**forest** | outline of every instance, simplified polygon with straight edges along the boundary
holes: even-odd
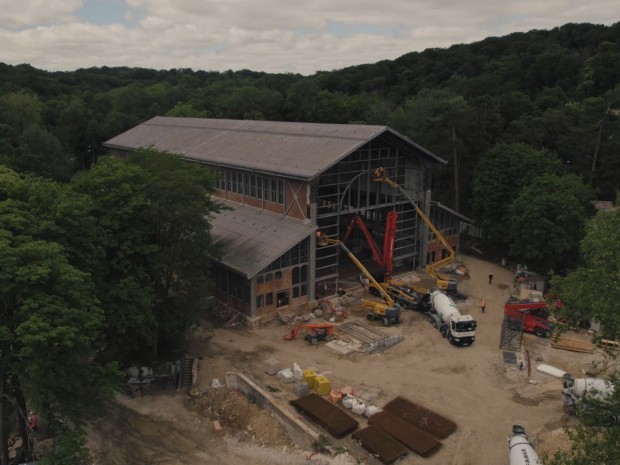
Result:
[[[49,417],[78,418],[78,410],[110,392],[118,379],[118,363],[153,358],[153,348],[173,347],[204,303],[196,296],[210,287],[209,264],[219,253],[209,237],[208,215],[219,207],[203,199],[215,186],[214,178],[160,154],[144,152],[127,164],[107,157],[101,143],[156,115],[216,118],[387,125],[448,161],[434,176],[433,198],[468,216],[482,229],[486,243],[514,259],[551,276],[552,285],[579,314],[604,320],[608,338],[620,334],[620,316],[617,311],[620,253],[619,213],[596,215],[591,200],[616,202],[620,183],[620,23],[609,25],[577,24],[488,38],[475,43],[409,53],[399,58],[310,75],[272,74],[247,70],[221,72],[186,69],[160,70],[105,66],[65,72],[47,72],[25,64],[14,66],[0,63],[0,290],[2,297],[0,324],[1,384],[0,427],[13,417],[24,431],[26,403]],[[83,448],[67,439],[67,454],[53,463],[81,463]],[[58,434],[67,438],[79,437],[79,428],[59,421]],[[7,428],[0,428],[0,464],[7,464]],[[71,373],[66,384],[50,374]],[[173,226],[181,224],[194,232],[188,236]]]

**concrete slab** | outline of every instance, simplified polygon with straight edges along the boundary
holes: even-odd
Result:
[[[353,353],[361,348],[361,344],[357,343],[350,342],[346,342],[341,340],[334,340],[334,341],[327,342],[325,346],[341,355],[349,355]]]

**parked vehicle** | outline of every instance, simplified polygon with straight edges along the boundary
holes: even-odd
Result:
[[[284,335],[284,340],[292,340],[296,338],[297,334],[301,331],[308,331],[304,338],[306,341],[314,345],[318,344],[318,342],[323,340],[330,341],[334,339],[334,325],[329,323],[313,324],[301,323]]]
[[[443,336],[446,337],[451,344],[467,346],[472,344],[475,340],[475,331],[478,324],[471,315],[461,315],[456,305],[452,299],[444,293],[438,290],[431,292],[427,299],[428,303],[427,319],[434,327],[438,329]]]
[[[531,444],[524,428],[518,425],[514,425],[512,429],[512,435],[509,436],[508,440],[509,462],[510,465],[543,465],[536,451]]]
[[[341,240],[330,238],[319,232],[317,235],[317,245],[321,246],[334,245],[338,245],[347,255],[363,274],[370,284],[376,288],[379,292],[384,301],[383,302],[367,299],[362,299],[362,306],[367,312],[366,316],[368,321],[381,321],[386,327],[391,325],[400,323],[400,304],[392,299],[392,298],[348,248]]]
[[[518,300],[511,298],[507,300],[504,309],[505,315],[514,319],[523,319],[523,331],[534,334],[539,337],[550,337],[554,328],[555,320],[546,301],[538,301],[540,302]],[[559,301],[555,305],[562,305]]]
[[[564,402],[564,411],[570,415],[576,415],[580,410],[584,414],[588,414],[588,412],[596,412],[597,415],[601,415],[597,422],[611,425],[620,423],[620,412],[614,411],[607,411],[603,408],[601,413],[596,409],[591,409],[592,404],[596,403],[605,406],[608,402],[610,397],[614,394],[615,386],[611,381],[600,378],[576,378],[570,374],[565,374],[563,380],[563,387],[562,394]]]

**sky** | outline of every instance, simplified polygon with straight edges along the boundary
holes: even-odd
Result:
[[[404,54],[429,48],[446,48],[454,44],[474,42],[492,36],[499,36],[536,29],[551,29],[570,22],[612,25],[620,20],[620,3],[616,0],[406,0],[34,0],[0,0],[0,62],[13,65],[28,63],[36,68],[52,71],[72,71],[80,68],[125,66],[158,69],[187,68],[216,71],[247,69],[272,73],[295,73],[310,75],[318,71],[329,71],[355,65],[395,59]]]

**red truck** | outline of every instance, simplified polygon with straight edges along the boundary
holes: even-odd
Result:
[[[540,337],[550,337],[552,333],[555,321],[552,316],[547,302],[539,302],[525,301],[513,299],[508,299],[505,305],[504,312],[505,316],[517,320],[523,319],[523,331],[535,334]],[[562,303],[558,300],[551,304],[560,307]]]

